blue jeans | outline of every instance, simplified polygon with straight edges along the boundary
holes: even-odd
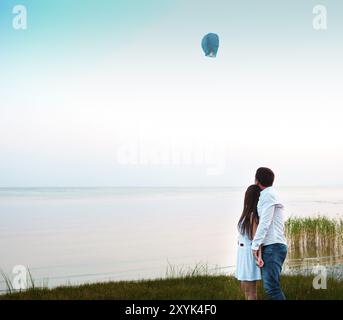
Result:
[[[283,244],[279,243],[268,245],[262,247],[262,258],[264,262],[264,265],[262,269],[262,275],[263,285],[264,289],[268,296],[272,300],[286,300],[285,296],[281,289],[280,284],[280,276],[283,264],[285,260],[287,253],[287,246]]]

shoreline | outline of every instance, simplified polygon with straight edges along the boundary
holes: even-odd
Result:
[[[203,275],[192,276],[147,280],[107,282],[81,285],[73,287],[63,286],[52,289],[46,289],[32,288],[25,291],[9,294],[0,295],[0,300],[81,300],[176,300],[180,299],[221,300],[245,300],[240,289],[240,282],[232,276],[219,275],[215,276]],[[318,290],[313,288],[313,276],[295,275],[282,275],[281,283],[288,300],[343,300],[343,282],[328,277],[327,290]],[[260,283],[258,284],[258,295],[259,299],[266,299]]]

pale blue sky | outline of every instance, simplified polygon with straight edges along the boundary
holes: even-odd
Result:
[[[28,10],[28,31],[12,30],[12,8],[18,1],[1,0],[0,5],[0,138],[0,186],[195,185],[247,185],[257,166],[268,165],[277,171],[280,185],[342,185],[343,171],[340,166],[343,160],[342,97],[342,64],[343,2],[337,0],[317,1],[307,0],[269,1],[133,0],[100,0],[96,1],[66,0],[54,1],[40,0],[20,1]],[[205,58],[200,47],[202,36],[209,32],[219,33],[221,44],[217,59]],[[328,31],[315,31],[312,26],[313,8],[317,4],[326,5],[328,10]]]

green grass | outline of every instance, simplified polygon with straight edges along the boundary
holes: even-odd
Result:
[[[228,300],[242,300],[244,298],[240,290],[240,283],[233,276],[219,275],[196,275],[186,277],[163,279],[131,281],[125,281],[89,284],[72,287],[59,287],[51,290],[34,288],[24,292],[8,294],[0,296],[0,300],[4,299],[53,300],[104,299],[110,299],[121,300],[126,299],[130,300],[135,299],[139,300],[143,299],[152,300],[170,299],[171,300],[179,299]],[[329,278],[326,290],[315,290],[312,286],[313,277],[309,276],[282,276],[282,285],[287,298],[292,300],[327,299],[335,299],[339,300],[343,299],[343,283]],[[259,299],[265,299],[261,286],[259,286]]]

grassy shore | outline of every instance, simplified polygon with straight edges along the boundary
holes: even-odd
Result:
[[[136,299],[158,300],[165,299],[197,299],[212,300],[216,299],[223,300],[240,300],[245,299],[241,293],[239,282],[234,277],[221,275],[213,276],[200,275],[190,277],[148,280],[113,282],[90,284],[72,287],[60,287],[53,289],[31,289],[24,292],[5,295],[0,296],[0,300],[16,299],[39,300],[62,299],[66,300],[85,299],[113,299],[118,300],[129,299],[127,300]],[[327,290],[315,290],[312,285],[313,277],[309,276],[282,276],[282,285],[287,298],[293,300],[328,299],[343,300],[343,283],[332,279],[328,279]],[[259,299],[265,299],[261,286],[259,286]]]
[[[147,280],[111,282],[58,287],[53,289],[39,288],[34,285],[34,281],[30,273],[31,289],[21,292],[0,295],[0,300],[9,299],[45,299],[62,299],[66,300],[85,299],[111,299],[122,300],[143,299],[152,300],[171,299],[236,300],[244,299],[240,289],[240,283],[234,277],[220,274],[209,274],[207,265],[199,265],[188,271],[171,266],[167,267],[166,278]],[[295,258],[299,256],[304,257],[308,256],[335,255],[342,254],[343,220],[333,220],[323,217],[314,218],[291,218],[286,223],[286,231],[289,242],[289,256]],[[314,289],[312,284],[314,276],[296,275],[282,275],[282,286],[287,298],[292,300],[327,299],[343,300],[343,281],[328,278],[327,289],[318,290]],[[2,273],[9,291],[11,291],[11,281]],[[259,285],[259,299],[265,299],[261,285]]]

